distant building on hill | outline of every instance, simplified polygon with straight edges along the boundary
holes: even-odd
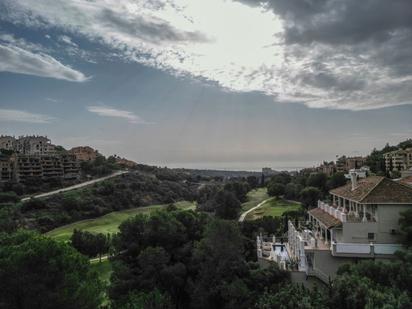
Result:
[[[348,170],[355,169],[359,169],[363,166],[364,166],[366,162],[366,158],[360,156],[352,157],[351,157],[342,156],[337,159],[336,164],[336,171],[346,173],[350,171]]]
[[[0,149],[12,151],[19,154],[26,155],[47,155],[55,153],[55,145],[51,144],[51,140],[44,136],[21,136],[16,139],[16,137],[0,135]]]
[[[331,162],[323,162],[320,166],[316,168],[317,172],[323,173],[327,175],[328,177],[331,176],[336,173],[336,166],[334,162],[333,161]]]
[[[405,149],[400,149],[393,151],[384,154],[386,171],[388,172],[395,171],[403,171],[412,168],[412,148],[409,148]]]
[[[133,168],[133,167],[137,166],[137,163],[131,160],[126,159],[124,158],[116,157],[116,159],[115,159],[117,164],[123,167],[129,168]]]
[[[82,161],[92,161],[96,160],[97,156],[99,156],[99,155],[98,151],[88,146],[78,146],[80,147],[75,147],[68,151],[75,156],[77,160]]]
[[[15,137],[2,135],[0,138],[0,150],[7,150],[0,153],[0,182],[19,182],[24,183],[30,180],[35,179],[48,180],[53,178],[70,179],[76,179],[80,178],[80,171],[79,162],[76,156],[66,151],[56,151],[56,146],[51,143],[50,139],[44,136],[21,136],[16,139]]]
[[[262,167],[262,174],[266,177],[270,177],[274,175],[278,174],[278,172],[274,170],[273,169],[268,167],[264,167],[263,169]]]

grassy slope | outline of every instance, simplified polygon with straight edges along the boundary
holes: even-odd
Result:
[[[114,233],[118,232],[118,226],[125,220],[140,213],[149,213],[160,208],[166,207],[166,205],[153,205],[149,206],[136,208],[119,211],[110,213],[98,218],[79,221],[74,223],[57,228],[46,233],[49,236],[57,240],[66,241],[70,239],[74,229],[78,229],[95,233]],[[179,209],[195,209],[195,204],[190,202],[176,202],[175,204]]]
[[[264,200],[269,198],[268,194],[267,193],[267,189],[265,188],[259,188],[249,192],[247,196],[248,197],[248,201],[242,204],[242,212],[246,211],[256,206],[261,202]]]
[[[103,281],[107,288],[110,284],[110,278],[112,271],[112,266],[110,261],[106,259],[101,262],[101,263],[97,261],[91,263],[91,268],[96,271],[99,275],[100,279]],[[106,306],[109,305],[109,300],[108,296],[106,292],[104,292],[103,301],[102,306]]]
[[[292,202],[281,199],[272,198],[265,203],[259,208],[253,211],[246,216],[245,220],[254,220],[260,218],[264,216],[274,216],[272,217],[280,216],[286,211],[293,210],[297,210],[301,207],[300,203],[296,202]]]

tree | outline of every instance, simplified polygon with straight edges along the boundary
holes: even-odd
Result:
[[[87,231],[82,231],[75,229],[72,234],[71,241],[72,246],[78,250],[81,253],[89,257],[94,257],[99,256],[99,260],[101,261],[101,256],[109,251],[110,245],[110,237],[105,235],[101,233],[97,234],[93,234]]]
[[[404,241],[405,245],[409,247],[412,246],[412,209],[407,210],[407,211],[400,213],[400,217],[399,222],[401,231],[404,237]]]
[[[267,190],[269,195],[271,196],[275,196],[277,198],[285,193],[285,185],[281,183],[277,183],[271,182],[268,185],[268,190]]]
[[[217,193],[215,197],[215,202],[216,208],[215,213],[217,217],[224,219],[236,219],[239,215],[241,208],[241,204],[234,194],[234,193],[231,192],[226,190],[222,190]]]
[[[247,199],[247,194],[250,190],[250,186],[245,182],[229,182],[231,183],[227,183],[224,187],[224,190],[232,192],[240,202],[245,202]]]
[[[344,174],[344,173],[339,172],[334,174],[328,179],[326,186],[328,190],[329,190],[342,186],[346,184],[347,180]]]
[[[124,298],[116,303],[116,308],[121,309],[170,309],[174,308],[174,307],[170,298],[167,294],[161,292],[157,289],[150,292],[136,292],[134,291],[130,293]]]
[[[13,192],[0,192],[0,204],[3,203],[17,203],[20,199],[15,192],[11,191]]]
[[[314,187],[305,187],[300,193],[301,198],[302,206],[307,209],[315,207],[321,195],[321,193],[319,189]]]
[[[99,278],[97,273],[91,270],[88,259],[80,254],[68,245],[34,233],[25,231],[21,231],[8,235],[4,234],[0,235],[0,301],[2,308],[40,308],[45,309],[64,308],[96,308],[101,304],[102,298],[103,285]]]
[[[242,257],[242,236],[236,223],[229,221],[215,219],[210,222],[206,228],[204,237],[195,248],[194,255],[194,263],[193,267],[198,271],[194,284],[192,297],[193,307],[200,308],[222,308],[226,306],[229,308],[248,308],[250,304],[249,291],[245,283],[238,276],[247,272],[247,266]]]
[[[322,173],[314,173],[316,174],[311,174],[307,180],[307,186],[315,187],[322,191],[322,192],[326,192],[326,186],[327,178],[326,174]]]
[[[299,196],[300,192],[303,188],[300,184],[290,183],[288,183],[285,188],[284,196],[286,199],[293,200],[299,200]]]
[[[260,298],[257,305],[257,308],[262,309],[283,308],[316,309],[324,309],[328,308],[328,303],[326,298],[324,294],[317,290],[316,286],[311,290],[303,287],[303,286],[295,284],[290,284],[283,286],[275,293],[271,293],[265,292]]]
[[[247,182],[252,190],[253,189],[254,189],[258,187],[259,185],[259,181],[258,177],[254,176],[248,176],[247,178]]]

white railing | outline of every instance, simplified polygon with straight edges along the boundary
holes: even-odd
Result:
[[[347,221],[347,217],[346,213],[336,208],[331,206],[324,202],[320,201],[318,201],[318,208],[319,208],[328,213],[332,216],[336,218],[342,222],[346,222]]]
[[[402,245],[398,244],[377,244],[371,243],[367,244],[357,243],[339,243],[333,242],[331,246],[332,254],[351,254],[374,255],[392,255],[398,250],[402,249]]]
[[[397,251],[402,249],[402,245],[398,244],[374,244],[374,250],[375,254],[388,254],[392,255],[393,254]]]
[[[366,244],[346,243],[336,243],[336,253],[340,253],[359,254],[370,254],[371,252],[371,246],[370,244]]]

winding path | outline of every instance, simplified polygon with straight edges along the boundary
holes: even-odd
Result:
[[[270,200],[274,198],[272,197],[267,199],[266,199],[261,202],[256,206],[244,212],[243,212],[238,221],[241,222],[243,222],[244,221],[246,216],[251,212],[260,207],[265,203]]]
[[[111,178],[127,173],[129,172],[127,171],[118,171],[110,175],[95,179],[81,183],[71,186],[44,193],[32,196],[21,199],[22,202],[26,201],[32,198],[41,198],[46,197],[60,193],[77,189],[105,180]]]

